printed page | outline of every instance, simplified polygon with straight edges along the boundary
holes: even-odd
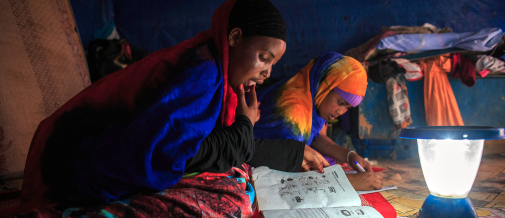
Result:
[[[325,173],[321,173],[314,171],[299,173],[291,173],[274,170],[272,170],[267,167],[259,167],[253,169],[253,179],[258,201],[258,206],[260,210],[273,210],[303,208],[336,207],[349,206],[361,206],[361,201],[358,195],[348,180],[340,165],[334,165],[324,169]]]
[[[347,207],[325,208],[310,208],[290,210],[273,210],[263,211],[264,218],[330,218],[328,217],[335,218],[384,218],[381,214],[372,207],[363,206],[361,207]]]

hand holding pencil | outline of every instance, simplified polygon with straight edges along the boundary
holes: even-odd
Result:
[[[357,174],[346,174],[349,180],[353,186],[357,191],[364,191],[377,189],[381,189],[383,185],[383,177],[381,173],[373,171],[371,164],[362,158],[354,152],[349,152],[348,157],[348,163],[352,168],[358,172]]]

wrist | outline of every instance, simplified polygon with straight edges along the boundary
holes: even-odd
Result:
[[[242,120],[247,123],[251,125],[252,126],[254,126],[254,124],[250,118],[246,115],[244,114],[240,114],[236,116],[235,121],[242,121]]]
[[[356,152],[352,151],[348,151],[347,155],[346,162],[349,166],[351,165],[349,161],[350,161],[349,158],[352,153],[356,154]]]
[[[334,157],[331,158],[337,159],[336,160],[337,162],[342,163],[347,163],[348,155],[348,154],[351,150],[344,148],[335,144],[336,145],[333,151],[334,153]]]

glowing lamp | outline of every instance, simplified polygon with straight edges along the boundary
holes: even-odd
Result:
[[[473,205],[467,196],[474,182],[481,160],[483,148],[484,140],[493,139],[501,139],[505,138],[504,128],[465,126],[430,126],[428,127],[412,127],[402,128],[400,136],[402,138],[417,139],[420,159],[422,169],[426,182],[431,194],[427,198],[423,204],[420,214],[420,218],[433,217],[458,217],[462,218],[471,217],[478,217]]]

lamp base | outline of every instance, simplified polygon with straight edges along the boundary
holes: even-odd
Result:
[[[476,218],[478,217],[475,209],[472,203],[468,197],[459,199],[449,198],[436,197],[432,195],[429,195],[424,202],[421,209],[419,218],[436,218],[438,217],[443,218],[447,217],[470,218]]]

